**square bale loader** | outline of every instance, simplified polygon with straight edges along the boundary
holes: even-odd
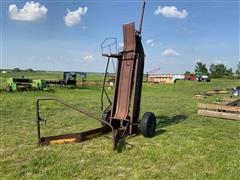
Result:
[[[153,137],[155,134],[156,121],[154,113],[150,112],[145,112],[140,123],[139,119],[142,85],[144,66],[144,60],[145,56],[143,47],[141,41],[142,24],[145,6],[145,1],[143,1],[142,9],[140,18],[139,29],[135,30],[135,23],[123,24],[123,32],[124,46],[122,51],[114,54],[110,49],[109,53],[103,53],[103,48],[110,48],[111,44],[106,45],[107,39],[101,44],[102,51],[102,55],[107,58],[107,63],[101,97],[102,105],[102,118],[97,117],[96,115],[85,110],[84,109],[75,107],[68,103],[67,103],[60,99],[53,97],[43,97],[37,98],[36,107],[36,117],[38,141],[39,145],[57,144],[61,144],[75,142],[80,142],[104,134],[111,132],[112,136],[113,147],[114,151],[118,147],[120,140],[124,140],[125,137],[139,133],[139,126],[141,126],[142,134],[146,137]],[[65,106],[80,112],[91,118],[101,122],[102,127],[84,132],[61,135],[45,137],[41,137],[41,123],[43,120],[40,115],[40,101],[55,101]],[[116,74],[114,95],[112,101],[110,99],[105,88],[106,76],[108,71],[109,61],[116,58],[118,64]],[[103,98],[105,94],[109,102],[107,107],[103,109]]]

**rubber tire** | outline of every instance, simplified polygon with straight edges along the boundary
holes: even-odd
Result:
[[[156,123],[156,119],[154,113],[150,112],[145,112],[142,118],[141,125],[141,131],[144,137],[153,137],[155,135]]]

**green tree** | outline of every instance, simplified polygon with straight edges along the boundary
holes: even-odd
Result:
[[[239,79],[240,79],[240,60],[238,63],[236,73],[235,71],[236,76],[235,77]]]
[[[239,60],[237,67],[236,74],[239,75],[240,75],[240,62]]]
[[[20,72],[21,71],[20,68],[15,68],[14,67],[13,72]]]
[[[190,71],[186,71],[184,74],[187,76],[190,76],[191,74],[191,72]]]
[[[233,73],[231,67],[230,69],[226,69],[228,68],[223,64],[211,64],[210,67],[211,77],[214,78],[220,78],[229,77],[233,77]]]
[[[27,71],[25,72],[34,72],[34,70],[30,68],[25,70]]]
[[[227,78],[233,79],[234,78],[233,73],[233,72],[232,68],[230,68],[226,70],[225,75]]]
[[[207,70],[206,64],[204,64],[201,62],[197,62],[195,69],[195,74],[200,72],[201,73],[204,75],[209,75],[208,68]]]
[[[183,74],[187,76],[191,76],[195,74],[194,73],[189,71],[187,71]]]

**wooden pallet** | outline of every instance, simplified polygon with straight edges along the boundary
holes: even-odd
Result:
[[[240,99],[236,99],[234,100],[228,101],[222,104],[218,105],[219,104],[214,104],[198,103],[198,113],[199,115],[213,117],[226,119],[235,120],[240,120]]]

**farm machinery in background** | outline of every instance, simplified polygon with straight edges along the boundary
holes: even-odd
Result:
[[[165,83],[167,84],[176,83],[177,80],[183,80],[185,79],[185,75],[183,74],[147,74],[146,78],[146,82],[151,83]]]
[[[195,74],[189,75],[185,75],[185,80],[199,81],[202,82],[210,82],[211,80],[209,76],[207,75],[205,75],[200,72],[196,72]]]
[[[176,83],[177,80],[185,80],[200,81],[209,82],[210,80],[209,76],[204,75],[200,72],[198,72],[194,75],[175,74],[156,74],[158,73],[155,73],[160,71],[160,67],[157,67],[147,72],[146,75],[145,82],[156,83],[168,83],[166,84]]]
[[[76,87],[77,85],[82,86],[84,86],[85,81],[86,83],[87,78],[87,74],[84,72],[63,72],[63,80],[46,80],[46,83],[49,84],[53,84],[60,85],[62,87],[67,86]],[[77,75],[79,75],[81,79],[81,80],[79,83],[77,80]]]
[[[25,77],[19,78],[8,78],[7,80],[7,84],[6,91],[10,92],[11,91],[23,91],[42,90],[49,90],[49,84],[56,84],[61,86],[62,87],[68,86],[73,87],[80,86],[84,86],[87,78],[87,74],[84,72],[64,72],[63,75],[63,80],[43,80],[37,79],[23,78]],[[81,79],[81,81],[77,81],[77,75],[80,75]]]
[[[20,78],[8,78],[7,80],[7,84],[6,91],[20,91],[37,90],[48,90],[48,86],[46,81],[44,80],[36,79]]]
[[[139,29],[135,30],[135,23],[123,24],[123,34],[124,46],[122,51],[111,52],[111,47],[112,45],[117,47],[117,43],[114,44],[110,43],[109,45],[107,41],[114,38],[107,38],[101,45],[102,55],[107,58],[107,63],[105,71],[104,80],[101,97],[101,104],[102,116],[101,118],[96,115],[78,107],[75,107],[64,101],[55,97],[39,97],[36,101],[36,119],[38,143],[39,145],[60,144],[85,141],[96,136],[108,133],[112,134],[113,149],[116,150],[124,144],[125,137],[139,133],[139,126],[141,129],[142,134],[146,137],[151,137],[155,136],[156,120],[154,113],[150,112],[145,112],[140,122],[139,118],[141,99],[142,85],[145,55],[141,40],[142,25],[145,6],[145,1],[143,1],[142,12],[140,18]],[[42,101],[55,101],[67,107],[77,111],[85,115],[89,118],[92,118],[100,122],[101,127],[83,132],[51,136],[41,136],[41,123],[46,121],[41,118],[40,112],[43,112],[41,108]],[[107,80],[108,69],[110,61],[114,59],[118,62],[116,74],[114,94],[112,100],[105,89],[105,83]],[[107,98],[109,104],[104,107],[104,98]],[[108,48],[108,52],[104,53],[104,48]]]
[[[146,82],[153,83],[168,83],[166,84],[176,83],[177,80],[188,80],[204,82],[210,82],[210,80],[209,76],[205,75],[202,75],[202,73],[197,73],[194,75],[175,74],[151,74],[147,73],[146,78]]]

